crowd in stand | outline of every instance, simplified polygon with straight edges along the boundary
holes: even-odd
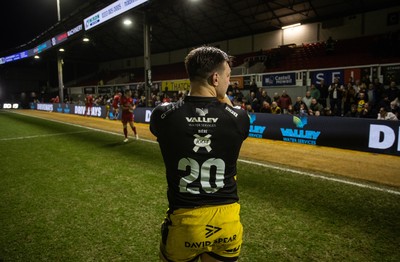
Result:
[[[383,84],[376,78],[372,82],[365,80],[364,81],[351,79],[345,84],[340,83],[338,78],[335,78],[332,84],[326,85],[323,80],[317,84],[311,84],[303,97],[299,96],[292,99],[284,89],[281,94],[275,92],[271,98],[266,88],[258,88],[253,84],[248,95],[244,96],[238,87],[233,87],[228,90],[228,95],[234,104],[250,112],[255,112],[277,114],[286,114],[316,116],[333,116],[398,120],[400,116],[400,90],[396,85],[395,81],[391,81],[389,87],[385,88]]]
[[[352,77],[344,84],[340,82],[336,77],[331,84],[326,84],[323,79],[319,84],[311,84],[303,96],[292,98],[284,89],[280,94],[275,92],[271,97],[266,88],[258,88],[254,82],[250,87],[250,91],[246,92],[235,84],[228,88],[227,95],[235,106],[239,106],[249,112],[280,114],[284,114],[316,116],[333,116],[395,120],[400,119],[400,90],[396,85],[396,81],[391,81],[387,88],[376,77],[372,82],[367,79],[353,81]],[[154,92],[150,101],[150,106],[156,106],[160,103],[181,100],[186,95],[185,91],[175,92],[170,96],[162,92]]]
[[[397,86],[395,81],[390,81],[389,87],[385,87],[376,77],[372,82],[367,79],[354,81],[351,77],[346,83],[340,83],[339,79],[335,78],[331,84],[326,84],[323,79],[317,84],[311,84],[303,96],[292,98],[284,89],[280,94],[276,92],[271,96],[266,88],[257,87],[255,83],[251,84],[250,89],[246,91],[235,84],[228,88],[227,95],[235,106],[239,106],[249,112],[280,114],[285,114],[315,116],[333,116],[395,120],[400,119],[400,90]],[[186,96],[186,91],[171,92],[162,92],[158,88],[154,88],[151,93],[151,98],[147,101],[144,90],[136,87],[133,91],[133,96],[137,107],[154,107],[164,102],[174,102],[182,99]],[[100,95],[94,98],[94,106],[108,105],[113,103],[113,95]]]

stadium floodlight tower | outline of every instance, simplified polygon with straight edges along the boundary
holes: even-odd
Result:
[[[59,98],[61,103],[63,103],[64,99],[64,94],[63,90],[64,86],[63,79],[63,70],[62,65],[63,67],[63,61],[60,52],[57,52],[57,63],[58,73],[59,91]],[[60,7],[60,0],[57,0],[57,6],[58,24],[61,20]]]
[[[149,23],[148,15],[146,10],[144,13],[144,57],[145,81],[146,104],[146,106],[149,106],[151,88],[152,86],[151,62],[150,59],[151,55],[150,46],[150,42],[151,26]]]

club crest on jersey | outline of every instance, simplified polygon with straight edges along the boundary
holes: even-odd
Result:
[[[212,149],[210,145],[211,145],[211,135],[209,134],[203,137],[197,134],[195,134],[194,137],[195,137],[194,141],[195,147],[194,145],[193,151],[196,152],[200,149],[198,148],[204,148],[208,151],[206,152],[210,152]]]

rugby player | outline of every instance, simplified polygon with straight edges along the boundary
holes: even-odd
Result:
[[[153,110],[150,122],[150,130],[157,138],[165,164],[167,185],[168,210],[161,229],[162,233],[160,244],[160,261],[237,261],[241,250],[243,230],[239,215],[240,209],[236,180],[236,166],[239,153],[242,143],[248,136],[250,121],[246,111],[233,107],[226,94],[230,82],[231,62],[231,57],[221,50],[214,47],[203,46],[191,51],[185,58],[185,66],[191,83],[189,95],[185,97],[183,101],[171,103],[162,103]]]
[[[136,107],[136,106],[132,97],[132,92],[129,88],[125,88],[124,94],[120,99],[120,103],[122,110],[121,120],[123,125],[123,130],[125,138],[123,142],[128,142],[128,131],[127,126],[129,122],[129,124],[131,128],[134,133],[136,139],[138,139],[139,138],[137,133],[136,128],[134,125],[134,116],[133,112]]]

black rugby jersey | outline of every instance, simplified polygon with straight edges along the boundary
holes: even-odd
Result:
[[[167,175],[169,208],[173,210],[180,208],[191,208],[204,205],[213,205],[233,203],[238,201],[236,178],[236,164],[242,142],[247,138],[250,124],[249,116],[245,110],[233,108],[224,103],[219,102],[217,98],[209,97],[199,97],[187,96],[183,102],[169,103],[163,103],[154,109],[151,116],[150,127],[151,132],[156,136],[163,156]]]

